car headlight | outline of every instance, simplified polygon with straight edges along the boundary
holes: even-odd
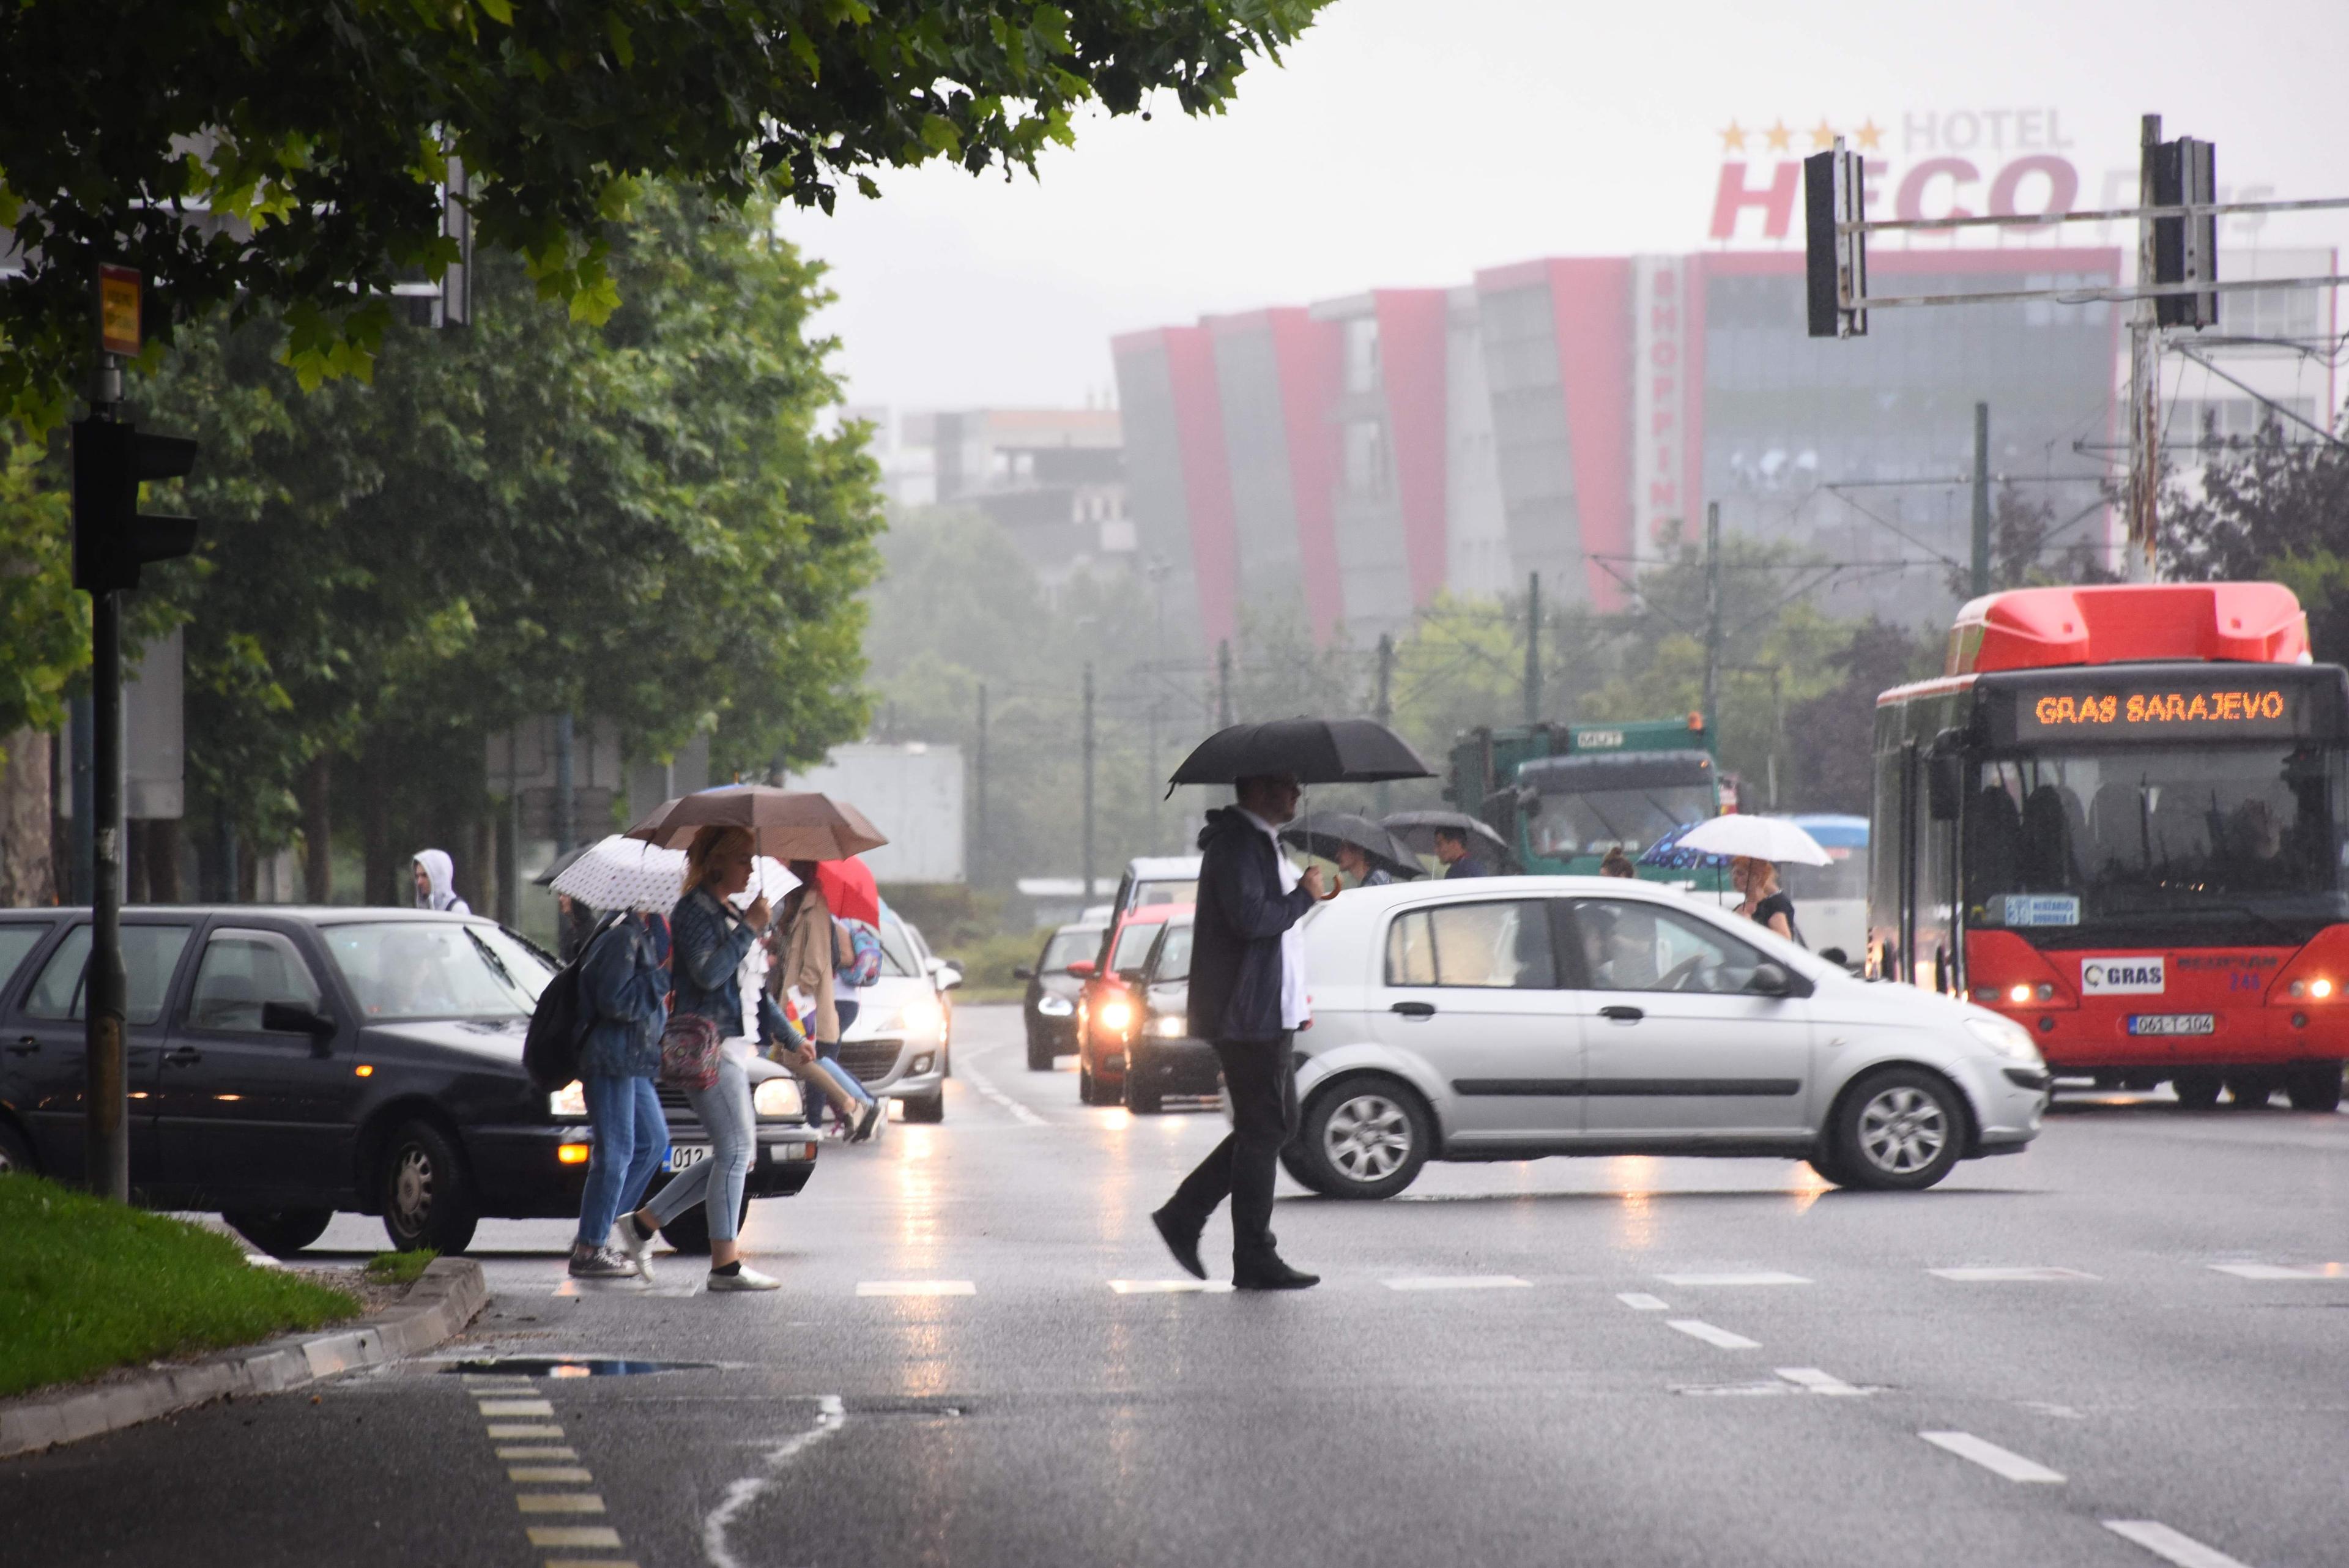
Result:
[[[546,1099],[549,1116],[557,1119],[585,1119],[588,1115],[583,1082],[574,1080],[564,1087],[549,1095]]]
[[[1098,1014],[1098,1021],[1102,1029],[1114,1035],[1123,1036],[1133,1022],[1133,1009],[1131,1003],[1122,999],[1112,999],[1103,1002]]]
[[[1158,1018],[1152,1026],[1151,1032],[1159,1038],[1174,1039],[1184,1038],[1187,1032],[1186,1020],[1184,1015],[1168,1014]]]
[[[800,1085],[792,1076],[780,1075],[761,1081],[753,1091],[753,1106],[755,1114],[763,1117],[797,1117],[802,1114],[803,1101]]]
[[[2040,1054],[2029,1033],[2021,1026],[2007,1019],[1990,1017],[1968,1017],[1964,1022],[1971,1032],[1993,1052],[2005,1058],[2035,1065],[2041,1062]]]
[[[1040,996],[1037,1003],[1037,1011],[1041,1016],[1055,1017],[1068,1017],[1072,1015],[1075,1010],[1073,1003],[1066,998],[1048,993]]]
[[[933,999],[925,998],[907,1002],[899,1012],[897,1027],[908,1034],[936,1034],[944,1026],[944,1012],[942,1007]]]

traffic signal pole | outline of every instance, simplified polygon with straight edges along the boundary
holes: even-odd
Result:
[[[86,1169],[90,1189],[99,1195],[127,1204],[129,1196],[125,1038],[128,981],[120,943],[122,797],[123,774],[119,591],[108,590],[92,594],[93,912],[92,940],[86,987]]]

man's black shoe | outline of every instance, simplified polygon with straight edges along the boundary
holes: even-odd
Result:
[[[1151,1214],[1152,1220],[1174,1260],[1194,1277],[1204,1280],[1208,1276],[1197,1251],[1202,1229],[1186,1229],[1163,1209]]]
[[[1309,1288],[1320,1282],[1320,1276],[1294,1269],[1277,1257],[1235,1267],[1234,1287],[1240,1291],[1280,1291]]]

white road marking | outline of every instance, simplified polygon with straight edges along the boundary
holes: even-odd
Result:
[[[559,1484],[565,1483],[592,1483],[593,1478],[589,1469],[574,1465],[510,1465],[508,1469],[509,1480],[512,1483]]]
[[[551,1402],[543,1398],[525,1399],[492,1397],[478,1401],[478,1413],[484,1417],[552,1417],[554,1413]]]
[[[1048,1126],[1044,1118],[999,1088],[982,1072],[967,1065],[959,1075],[965,1085],[1012,1115],[1015,1119],[1027,1126]]]
[[[527,1533],[533,1547],[619,1548],[622,1543],[618,1532],[609,1527],[564,1526],[529,1527]]]
[[[1919,1434],[1924,1440],[1990,1470],[2009,1480],[2020,1483],[2061,1484],[2066,1479],[2060,1473],[1971,1434],[1956,1431],[1925,1431]]]
[[[1820,1369],[1813,1367],[1783,1367],[1775,1369],[1778,1376],[1818,1395],[1836,1397],[1863,1397],[1868,1390],[1852,1385]]]
[[[555,1445],[538,1446],[506,1446],[496,1449],[497,1458],[506,1460],[574,1460],[578,1458],[575,1449],[568,1446]]]
[[[860,1281],[854,1293],[860,1297],[911,1297],[972,1296],[977,1293],[973,1282],[952,1280]]]
[[[1704,1397],[1774,1397],[1796,1395],[1801,1391],[1782,1381],[1770,1381],[1714,1385],[1675,1385],[1671,1388],[1673,1393],[1683,1396]]]
[[[528,1376],[511,1376],[465,1375],[461,1380],[463,1386],[471,1393],[502,1389],[520,1392],[535,1390],[536,1380]]]
[[[526,1493],[516,1495],[519,1511],[525,1513],[579,1513],[600,1514],[605,1511],[604,1501],[597,1493]]]
[[[487,1428],[487,1436],[493,1439],[526,1439],[536,1438],[559,1439],[565,1435],[560,1425],[492,1424]]]
[[[1661,1311],[1669,1310],[1669,1304],[1662,1299],[1648,1293],[1619,1293],[1616,1298],[1624,1305],[1637,1311]]]
[[[2214,1271],[2252,1281],[2293,1281],[2349,1278],[2349,1266],[2335,1262],[2313,1265],[2280,1265],[2261,1263],[2222,1263],[2209,1265]]]
[[[773,1482],[773,1472],[842,1428],[845,1419],[843,1403],[838,1395],[825,1395],[819,1399],[815,1426],[785,1440],[765,1455],[770,1475],[739,1479],[729,1484],[719,1506],[705,1517],[702,1528],[703,1553],[711,1568],[742,1568],[727,1541],[731,1520]]]
[[[2103,1521],[2106,1528],[2180,1568],[2249,1568],[2243,1563],[2156,1521]]]
[[[594,1559],[548,1559],[541,1568],[639,1568],[633,1560],[597,1558]]]
[[[2025,1282],[2095,1281],[2098,1277],[2081,1271],[2057,1266],[1984,1266],[1928,1269],[1929,1273],[1940,1279],[1961,1282]]]
[[[1749,1349],[1759,1348],[1758,1343],[1744,1336],[1702,1321],[1692,1319],[1671,1319],[1666,1321],[1669,1327],[1723,1349]]]
[[[2022,1407],[2054,1417],[2069,1419],[2085,1419],[2083,1414],[2075,1407],[2058,1403],[2032,1400],[2019,1401]]]
[[[1437,1276],[1410,1276],[1386,1279],[1381,1282],[1392,1291],[1407,1292],[1529,1288],[1529,1282],[1513,1275],[1441,1275]]]
[[[1668,1273],[1657,1276],[1667,1283],[1678,1286],[1740,1286],[1805,1285],[1814,1282],[1806,1277],[1776,1271]]]
[[[1110,1280],[1109,1286],[1113,1293],[1120,1294],[1203,1293],[1228,1293],[1236,1289],[1230,1282],[1203,1281],[1187,1278],[1174,1279]]]
[[[609,1279],[580,1279],[565,1277],[549,1293],[555,1297],[582,1297],[600,1293],[656,1294],[639,1276],[631,1275]]]

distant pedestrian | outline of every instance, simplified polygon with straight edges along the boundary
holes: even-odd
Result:
[[[581,1278],[624,1278],[637,1272],[635,1262],[609,1244],[618,1214],[638,1204],[669,1140],[655,1085],[670,981],[668,926],[657,914],[631,913],[603,932],[591,946],[580,971],[581,995],[590,1016],[581,1046],[579,1073],[594,1136],[578,1228],[569,1262],[569,1273]]]
[[[558,892],[556,896],[558,957],[566,963],[576,958],[585,949],[598,922],[598,914],[595,909],[567,894]]]
[[[447,852],[435,848],[426,848],[418,852],[411,860],[411,876],[414,890],[413,901],[416,908],[465,914],[471,914],[469,904],[457,895],[453,888],[453,861]]]
[[[1232,1107],[1233,1130],[1192,1172],[1152,1220],[1177,1262],[1197,1278],[1206,1277],[1197,1249],[1207,1218],[1228,1196],[1234,1231],[1234,1284],[1241,1290],[1296,1290],[1319,1283],[1319,1276],[1292,1268],[1279,1257],[1270,1224],[1278,1152],[1299,1125],[1291,1043],[1296,1030],[1310,1024],[1299,922],[1323,892],[1319,867],[1298,871],[1280,852],[1275,833],[1294,817],[1301,789],[1292,775],[1238,780],[1236,806],[1211,811],[1197,842],[1204,855],[1198,878],[1189,988],[1189,1033],[1210,1042],[1223,1069]]]
[[[712,1262],[707,1286],[711,1292],[774,1290],[782,1282],[746,1267],[740,1260],[738,1234],[745,1183],[755,1150],[754,1120],[746,1067],[760,1024],[755,1015],[746,1019],[742,971],[746,959],[769,921],[771,909],[763,894],[739,916],[729,901],[747,888],[752,870],[755,840],[748,828],[711,825],[700,828],[688,846],[683,894],[671,915],[675,1014],[709,1019],[722,1042],[714,1081],[707,1087],[683,1089],[712,1142],[708,1158],[678,1179],[621,1227],[621,1241],[647,1278],[650,1237],[698,1199],[705,1208]]]
[[[1484,860],[1471,850],[1468,831],[1458,827],[1437,826],[1433,834],[1436,857],[1448,867],[1444,874],[1444,879],[1488,877],[1493,874]]]
[[[1774,863],[1762,859],[1734,857],[1731,867],[1733,884],[1744,896],[1736,911],[1784,938],[1803,946],[1793,901],[1781,888],[1778,869]]]
[[[1371,860],[1367,851],[1350,841],[1340,840],[1336,848],[1336,863],[1343,875],[1351,878],[1355,886],[1361,887],[1392,885],[1395,879],[1385,868]]]
[[[1623,846],[1619,843],[1609,848],[1602,859],[1599,871],[1601,877],[1619,878],[1636,879],[1638,875],[1633,863],[1627,855]]]
[[[769,961],[765,989],[769,997],[786,1000],[803,1019],[796,1022],[770,1000],[761,1014],[768,1026],[762,1033],[762,1044],[769,1058],[792,1070],[808,1094],[807,1115],[812,1127],[821,1128],[827,1106],[835,1114],[838,1134],[855,1143],[869,1140],[879,1125],[886,1107],[838,1060],[836,1042],[830,1055],[820,1054],[812,1036],[812,1006],[793,1000],[785,980],[782,953],[795,911],[789,895],[765,941]]]

